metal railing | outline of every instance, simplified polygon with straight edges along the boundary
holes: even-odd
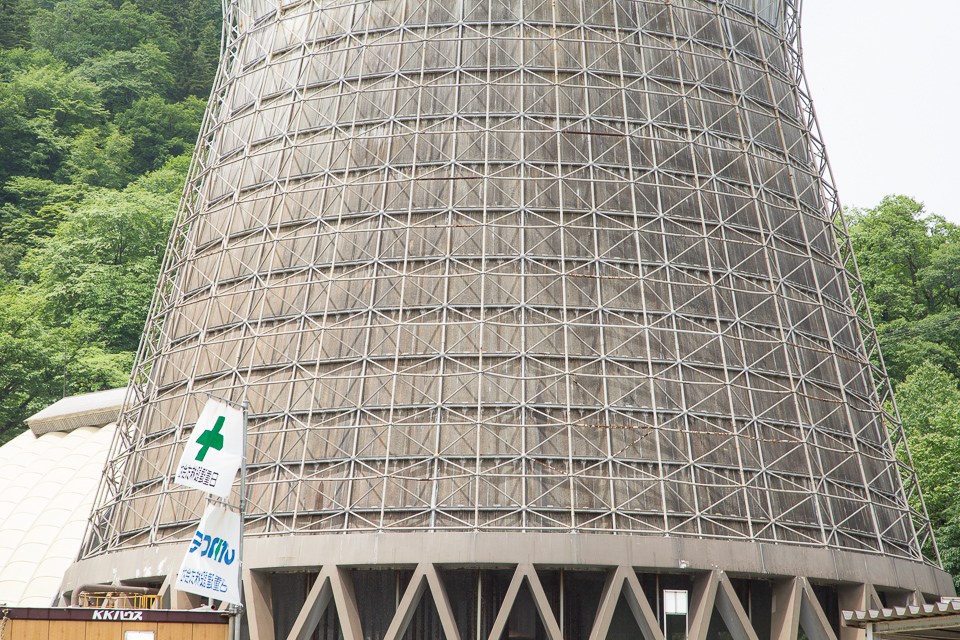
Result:
[[[156,594],[152,595],[116,592],[84,592],[79,595],[80,606],[88,608],[131,609],[147,609],[160,608],[160,595]]]

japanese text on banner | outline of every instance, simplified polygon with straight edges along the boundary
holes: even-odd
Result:
[[[240,515],[215,504],[208,504],[179,571],[175,589],[235,604],[240,604],[239,574],[240,560],[238,553],[240,537]]]
[[[210,400],[204,408],[197,421],[178,464],[175,476],[176,484],[202,490],[225,499],[229,497],[234,480],[241,465],[243,438],[243,412],[216,400]]]

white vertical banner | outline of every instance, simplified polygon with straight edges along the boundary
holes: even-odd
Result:
[[[179,571],[175,589],[234,604],[240,604],[239,548],[241,527],[240,514],[212,503],[207,506]]]
[[[236,476],[242,461],[243,439],[243,411],[211,398],[201,412],[178,464],[174,481],[181,485],[202,490],[225,499],[229,497]]]

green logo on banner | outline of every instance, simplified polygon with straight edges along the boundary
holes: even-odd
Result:
[[[225,420],[225,416],[219,416],[213,428],[207,430],[201,434],[196,442],[202,446],[196,457],[196,461],[203,461],[207,452],[211,448],[219,451],[223,449],[224,439],[220,432]]]

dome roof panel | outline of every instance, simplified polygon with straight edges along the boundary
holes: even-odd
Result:
[[[50,431],[37,436],[31,430],[21,434],[0,448],[0,519],[0,601],[18,606],[49,606],[58,596],[59,585],[65,571],[77,556],[98,484],[116,425],[103,426],[84,426],[68,431]],[[67,420],[70,415],[62,412],[54,418]]]

